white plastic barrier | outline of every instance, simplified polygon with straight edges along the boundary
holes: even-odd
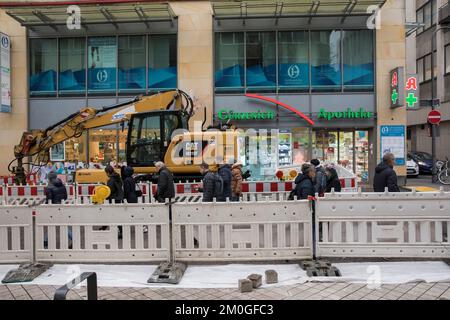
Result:
[[[6,206],[0,206],[0,263],[15,263],[30,262],[32,258],[32,212],[28,206]]]
[[[166,204],[132,204],[100,205],[79,204],[75,205],[42,205],[36,208],[37,213],[36,224],[37,235],[36,239],[37,261],[84,262],[112,262],[161,261],[167,259],[169,247],[168,210]],[[119,240],[119,226],[122,226],[122,238]]]
[[[318,237],[318,256],[327,257],[404,257],[427,258],[450,258],[450,193],[440,193],[400,193],[378,194],[342,195],[331,197],[319,198],[316,205],[317,232],[321,231]]]
[[[172,206],[173,214],[175,249],[175,255],[178,260],[185,261],[245,261],[302,259],[311,257],[311,217],[308,201],[262,201],[260,202],[182,203],[178,203]]]

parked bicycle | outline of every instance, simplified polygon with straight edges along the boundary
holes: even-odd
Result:
[[[438,169],[438,173],[437,173],[439,181],[443,184],[446,185],[450,185],[450,175],[449,160],[447,156],[445,162],[441,161],[437,162],[436,165]]]

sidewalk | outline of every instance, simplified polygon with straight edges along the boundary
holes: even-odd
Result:
[[[428,190],[428,188],[432,188],[432,189],[439,190],[441,186],[442,187],[444,188],[444,191],[450,191],[450,185],[443,185],[440,183],[432,183],[431,180],[432,179],[431,175],[420,175],[419,177],[415,178],[408,178],[407,181],[406,187],[425,187],[423,191],[434,191],[432,190]]]
[[[308,282],[308,283],[286,286],[256,289],[249,293],[241,293],[236,289],[199,288],[195,289],[175,288],[138,288],[116,287],[98,287],[98,300],[450,300],[450,282],[428,283],[386,284],[377,289],[370,289],[364,284],[336,283],[320,283]],[[0,285],[0,300],[52,300],[58,286],[38,285]],[[77,300],[86,299],[86,288],[70,290],[67,300]]]

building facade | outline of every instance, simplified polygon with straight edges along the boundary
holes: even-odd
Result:
[[[401,0],[372,0],[362,3],[326,1],[283,1],[242,2],[212,1],[137,2],[112,0],[103,2],[102,6],[93,5],[94,1],[77,1],[81,14],[81,28],[73,28],[58,22],[61,16],[67,17],[66,10],[69,4],[62,1],[45,2],[35,6],[17,1],[0,5],[1,32],[11,36],[12,48],[12,112],[0,114],[1,130],[8,138],[1,141],[1,174],[5,174],[8,156],[24,130],[45,128],[85,106],[102,107],[125,101],[136,95],[177,88],[184,90],[193,96],[196,106],[195,120],[206,121],[207,125],[230,121],[241,129],[254,129],[257,134],[241,139],[241,146],[249,145],[251,138],[266,149],[258,154],[258,164],[249,167],[257,178],[276,172],[273,167],[302,163],[313,158],[340,164],[357,174],[361,181],[368,183],[384,151],[393,150],[400,156],[396,169],[400,177],[407,176],[404,162],[406,149],[401,140],[391,147],[382,137],[382,127],[400,128],[400,136],[406,137],[406,111],[404,107],[390,109],[390,70],[405,66],[405,3]],[[126,128],[111,126],[89,131],[52,149],[52,159],[66,163],[105,163],[125,161]],[[245,165],[250,158],[242,147],[241,160]],[[373,11],[373,5],[382,7],[377,19]],[[276,140],[269,144],[261,140]]]
[[[445,157],[450,157],[449,142],[450,138],[450,33],[446,30],[448,22],[448,13],[446,14],[449,5],[447,0],[418,0],[407,2],[407,20],[425,24],[407,38],[408,53],[407,58],[407,68],[410,73],[417,73],[420,85],[420,100],[428,100],[432,98],[432,59],[434,66],[434,99],[439,99],[440,104],[437,108],[442,116],[442,121],[437,128],[436,155],[438,160],[445,160]],[[421,107],[417,110],[408,110],[408,151],[414,151],[431,153],[431,130],[426,117],[432,108],[423,102]],[[432,51],[432,37],[435,37],[435,46]]]

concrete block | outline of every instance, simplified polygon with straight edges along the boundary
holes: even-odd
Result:
[[[278,275],[276,271],[274,270],[267,270],[265,271],[266,283],[269,284],[278,283]]]
[[[250,292],[252,291],[253,287],[253,283],[251,280],[247,279],[240,279],[238,283],[238,286],[241,293]]]
[[[262,284],[262,275],[258,274],[252,274],[247,277],[247,278],[252,281],[253,284],[253,288],[257,288],[261,286]]]

